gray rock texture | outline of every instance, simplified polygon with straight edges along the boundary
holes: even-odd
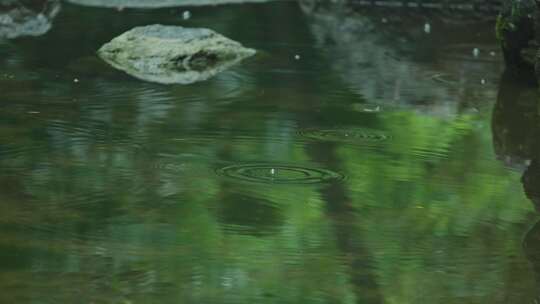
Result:
[[[57,15],[60,10],[60,2],[52,0],[50,1],[33,1],[31,6],[20,1],[12,0],[0,0],[0,39],[11,39],[23,36],[37,36],[42,35],[49,31],[52,26],[52,19]]]
[[[114,67],[142,80],[166,84],[187,84],[206,80],[242,60],[255,54],[255,50],[244,47],[239,43],[229,39],[211,30],[202,28],[187,28],[176,26],[152,25],[143,27],[137,27],[121,35],[103,46],[98,52],[99,56]]]
[[[88,6],[118,8],[118,7],[129,8],[152,8],[169,7],[192,6],[217,5],[226,4],[251,3],[260,3],[270,1],[268,0],[66,0],[71,3]]]

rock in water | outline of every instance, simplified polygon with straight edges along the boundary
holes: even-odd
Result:
[[[114,67],[142,80],[166,84],[172,84],[176,83],[187,84],[208,79],[246,58],[256,54],[255,50],[244,47],[239,43],[229,39],[211,30],[202,28],[186,28],[177,26],[152,25],[143,27],[137,27],[119,36],[103,46],[98,52],[99,56]]]
[[[36,0],[32,2],[28,1],[10,0],[0,0],[0,39],[3,38],[11,39],[23,36],[37,36],[42,35],[49,31],[52,26],[52,21],[60,10],[60,1],[56,0]]]
[[[116,7],[135,8],[155,8],[168,7],[191,6],[213,5],[247,3],[260,3],[270,1],[268,0],[66,0],[71,3],[88,6],[118,8]]]

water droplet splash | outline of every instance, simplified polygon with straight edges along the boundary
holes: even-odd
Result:
[[[246,164],[233,165],[218,169],[216,172],[219,175],[242,181],[258,183],[277,184],[316,184],[329,182],[343,180],[344,176],[339,173],[324,169],[304,167],[293,165],[281,165],[258,163]]]
[[[429,23],[425,23],[424,26],[424,31],[426,34],[430,34],[431,32],[431,25]]]
[[[191,17],[191,12],[189,11],[184,11],[182,15],[183,19],[185,20],[189,20]]]

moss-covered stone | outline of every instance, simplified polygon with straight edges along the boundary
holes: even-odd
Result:
[[[244,47],[239,43],[229,39],[211,30],[202,28],[197,29],[174,26],[153,25],[135,28],[121,35],[105,45],[98,51],[98,55],[109,64],[133,76],[143,80],[167,84],[179,83],[186,84],[205,80],[246,58],[255,54],[255,50]]]

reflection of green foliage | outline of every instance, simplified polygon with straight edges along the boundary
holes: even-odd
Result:
[[[523,222],[531,208],[523,203],[518,174],[508,174],[490,160],[490,138],[477,130],[478,117],[463,115],[448,120],[404,111],[381,114],[379,125],[390,137],[386,142],[364,147],[348,142],[336,150],[345,171],[353,208],[357,211],[356,221],[328,218],[325,211],[329,203],[322,199],[316,187],[253,185],[226,183],[213,173],[212,166],[203,159],[191,159],[189,165],[163,166],[144,165],[149,161],[119,150],[106,152],[123,154],[112,158],[95,158],[92,166],[72,166],[67,163],[49,168],[50,174],[37,173],[25,186],[33,195],[23,206],[37,200],[47,209],[33,215],[33,225],[48,227],[58,235],[47,242],[38,242],[40,235],[28,235],[35,242],[19,243],[21,250],[31,256],[37,252],[51,250],[62,256],[72,244],[73,238],[87,238],[77,250],[84,255],[93,256],[96,246],[103,249],[90,260],[81,260],[80,254],[65,266],[75,273],[85,272],[80,263],[99,264],[114,260],[115,267],[99,280],[109,285],[110,290],[101,285],[87,288],[102,299],[152,301],[158,294],[162,301],[209,302],[231,301],[240,303],[258,300],[264,303],[333,302],[355,302],[358,295],[350,281],[350,268],[340,260],[345,248],[338,246],[336,224],[343,225],[368,247],[386,303],[445,303],[459,295],[479,304],[500,287],[516,280],[523,286],[531,286],[523,266],[519,234],[525,230],[517,224]],[[212,155],[211,150],[227,144],[214,141],[191,146],[181,141],[170,143],[166,150],[188,151],[195,148],[203,155]],[[99,192],[112,186],[104,201],[98,200],[88,206],[72,203],[77,193]],[[250,158],[260,148],[256,143],[242,142],[229,153],[236,158]],[[259,223],[234,215],[233,207],[247,214],[273,214],[274,221]],[[301,146],[294,146],[289,154],[304,162],[308,157]],[[139,167],[138,175],[126,180],[114,174]],[[243,201],[226,193],[239,193],[256,201]],[[161,161],[174,164],[182,162],[178,155]],[[107,167],[101,166],[98,159],[117,159]],[[64,193],[49,190],[63,181]],[[94,240],[103,228],[108,231],[107,238]],[[228,205],[216,198],[224,196],[234,200]],[[519,262],[507,260],[506,254],[519,256]],[[238,203],[255,203],[244,211]],[[256,233],[259,225],[272,233]],[[51,280],[64,285],[61,277],[52,276]],[[243,234],[242,225],[256,230]],[[78,284],[90,284],[83,275]],[[189,182],[188,176],[196,176],[196,182]],[[24,284],[14,277],[14,284]],[[496,297],[493,303],[504,303]],[[98,267],[93,275],[102,273]],[[67,176],[75,177],[66,183]],[[20,280],[33,281],[24,276]]]
[[[0,134],[9,144],[0,144],[0,202],[0,283],[2,303],[79,303],[82,290],[87,303],[369,303],[361,298],[378,286],[381,303],[508,303],[508,295],[516,303],[527,303],[537,289],[521,249],[521,236],[536,218],[519,185],[520,173],[505,170],[492,153],[489,117],[478,114],[457,114],[444,117],[402,109],[360,114],[346,109],[360,98],[341,87],[337,75],[279,74],[280,83],[275,84],[276,74],[263,72],[257,80],[222,74],[211,82],[191,87],[156,87],[129,79],[97,79],[97,88],[123,100],[92,100],[88,98],[54,107],[41,107],[40,119],[31,119],[25,114],[0,114]],[[348,177],[341,185],[279,185],[240,183],[215,174],[216,168],[239,162],[291,163],[340,171]],[[375,142],[359,138],[315,140],[296,135],[301,128],[334,128],[338,125],[357,130],[378,130],[389,138]],[[54,97],[85,95],[100,96],[90,81],[76,88],[57,86]],[[233,35],[244,29],[255,42],[259,34],[241,18],[236,20]],[[225,34],[236,14],[232,9],[223,9],[228,13],[216,27]],[[290,34],[280,25],[271,31],[277,39]],[[299,35],[308,36],[305,27],[293,24]],[[22,89],[5,85],[15,98]],[[167,10],[161,13],[173,23],[175,17]],[[120,15],[111,12],[113,22],[119,22]],[[259,23],[264,28],[273,26],[270,21]],[[257,14],[243,14],[257,22]],[[280,49],[289,56],[289,45]],[[328,96],[323,93],[328,88],[335,89]],[[275,13],[264,17],[276,21]],[[296,64],[309,66],[309,59]],[[324,148],[328,154],[315,157]],[[141,21],[135,18],[126,28]],[[290,17],[286,22],[302,22]],[[46,56],[62,56],[55,51]],[[99,39],[110,38],[102,32]],[[238,201],[238,196],[251,198]]]

